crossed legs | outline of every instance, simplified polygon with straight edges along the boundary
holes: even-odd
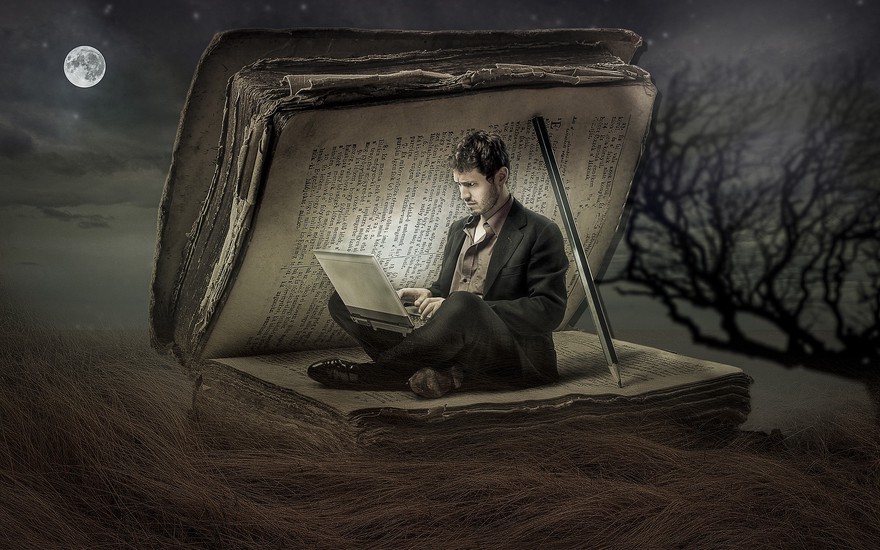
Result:
[[[406,380],[425,367],[444,372],[460,373],[461,377],[452,381],[466,388],[501,388],[522,387],[524,375],[531,375],[534,368],[518,343],[515,335],[480,297],[466,292],[453,292],[445,301],[430,321],[405,337],[394,332],[372,329],[358,324],[351,320],[349,312],[337,294],[332,295],[328,304],[331,316],[348,333],[355,338],[375,363],[369,367],[362,366],[361,371],[372,370],[382,379]]]

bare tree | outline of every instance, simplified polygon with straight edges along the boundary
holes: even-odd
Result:
[[[880,92],[862,63],[843,63],[831,72],[813,67],[786,77],[756,73],[747,66],[683,67],[664,85],[661,105],[637,180],[625,241],[632,253],[619,281],[630,283],[623,292],[660,298],[672,320],[688,329],[695,343],[769,359],[788,365],[804,365],[861,379],[868,383],[875,399],[880,397],[880,168]],[[781,346],[768,343],[751,327],[764,323],[776,328],[785,341]],[[709,311],[718,322],[717,327],[705,322]]]

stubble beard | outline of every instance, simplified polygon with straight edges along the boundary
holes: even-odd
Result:
[[[474,203],[475,209],[470,205],[468,205],[474,215],[482,216],[494,208],[500,196],[499,186],[497,186],[493,183],[491,183],[491,192],[483,201]]]

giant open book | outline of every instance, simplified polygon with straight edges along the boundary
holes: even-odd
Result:
[[[200,61],[184,108],[161,208],[151,307],[152,334],[155,347],[173,352],[185,363],[212,365],[212,369],[353,418],[436,419],[486,412],[570,409],[599,414],[666,414],[736,425],[749,413],[748,377],[735,367],[687,358],[632,343],[616,341],[623,387],[611,379],[596,335],[570,328],[583,310],[584,289],[572,260],[568,279],[569,303],[564,321],[555,334],[561,381],[554,385],[511,392],[459,392],[434,401],[401,392],[360,392],[325,389],[305,376],[306,367],[315,360],[335,356],[356,360],[368,359],[329,317],[326,304],[332,289],[312,251],[329,248],[376,254],[395,286],[429,287],[438,273],[448,225],[466,214],[445,162],[454,144],[468,129],[491,129],[503,135],[511,155],[512,191],[519,202],[562,223],[531,119],[543,116],[583,246],[593,267],[601,265],[612,248],[647,132],[656,93],[648,73],[629,62],[640,43],[639,36],[624,30],[579,30],[499,32],[430,32],[325,30],[241,31],[218,34]]]

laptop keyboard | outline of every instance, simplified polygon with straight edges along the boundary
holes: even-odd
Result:
[[[419,314],[410,314],[409,316],[414,328],[417,329],[422,327],[429,320],[425,319],[422,319]]]
[[[408,313],[414,328],[419,328],[423,326],[427,321],[427,319],[422,319],[420,315],[416,306],[410,305],[405,307]]]

